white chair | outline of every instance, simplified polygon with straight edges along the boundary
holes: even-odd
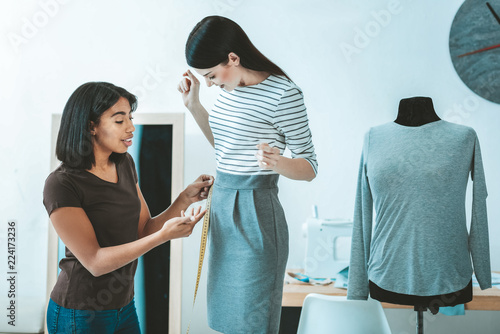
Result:
[[[344,296],[331,296],[312,293],[305,298],[299,322],[298,330],[297,334],[332,334],[336,333],[343,334],[391,334],[389,326],[384,312],[380,302],[370,299],[366,301],[358,300],[349,300]]]

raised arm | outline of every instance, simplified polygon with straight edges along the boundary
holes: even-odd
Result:
[[[211,145],[214,146],[214,138],[208,122],[209,115],[205,108],[201,105],[199,98],[200,81],[188,70],[183,74],[183,78],[179,84],[177,88],[180,93],[182,93],[182,96],[184,104],[191,113],[205,136]]]

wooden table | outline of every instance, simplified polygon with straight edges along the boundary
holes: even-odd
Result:
[[[288,284],[284,284],[284,290],[282,302],[282,306],[287,307],[302,307],[304,299],[308,293],[316,293],[328,295],[335,295],[344,296],[347,294],[347,290],[333,287],[333,283],[325,286],[317,286],[304,283],[292,283]],[[465,310],[500,310],[500,289],[495,287],[481,291],[479,287],[473,287],[473,300],[465,305]],[[413,306],[400,305],[387,303],[382,303],[383,308],[413,308]]]

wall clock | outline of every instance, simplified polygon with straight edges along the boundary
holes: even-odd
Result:
[[[466,0],[459,9],[453,21],[450,32],[449,41],[450,56],[455,69],[462,81],[474,92],[480,96],[490,101],[500,104],[500,0],[481,1],[479,0]]]

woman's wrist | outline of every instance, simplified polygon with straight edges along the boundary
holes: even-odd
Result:
[[[203,107],[200,101],[198,100],[199,101],[194,101],[187,106],[188,110],[193,114],[200,111]]]
[[[168,241],[170,239],[165,239],[165,236],[162,234],[166,233],[161,229],[153,233],[146,237],[152,238],[151,239],[152,246],[151,249],[152,249]]]
[[[192,204],[195,202],[186,194],[186,189],[184,189],[179,195],[177,199],[178,202],[181,207],[185,210]]]
[[[308,161],[303,158],[291,158],[280,156],[276,165],[272,169],[279,174],[291,179],[309,181],[313,180],[316,176],[312,167]]]
[[[278,174],[281,169],[281,167],[283,163],[283,159],[287,159],[287,158],[280,155],[279,154],[277,161],[276,159],[276,163],[272,169],[274,170],[272,171],[278,172]]]

